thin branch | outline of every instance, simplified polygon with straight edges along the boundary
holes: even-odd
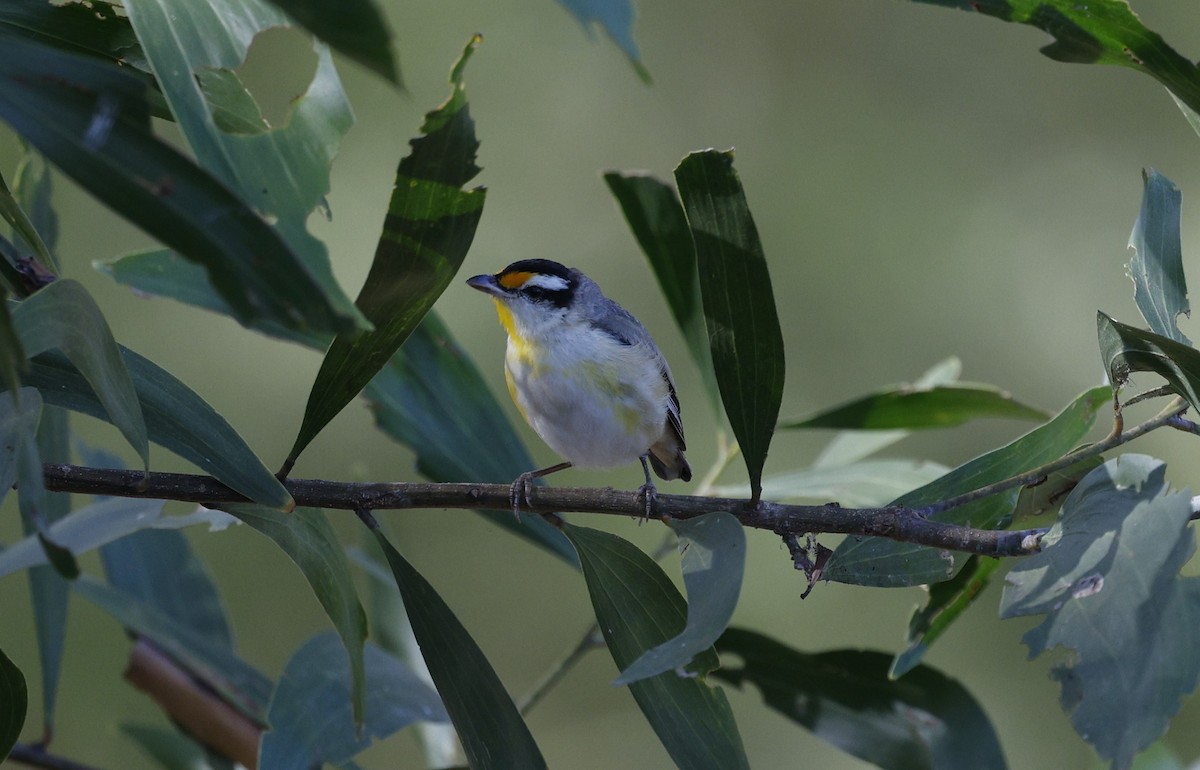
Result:
[[[547,671],[518,705],[518,710],[522,716],[526,716],[557,683],[578,663],[591,651],[606,646],[597,623],[593,623],[581,638],[575,647],[561,660]]]
[[[8,761],[48,770],[99,770],[98,768],[56,755],[48,753],[41,744],[16,743],[7,757]]]

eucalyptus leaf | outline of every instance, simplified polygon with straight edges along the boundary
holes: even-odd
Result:
[[[466,47],[451,73],[452,95],[442,106],[426,115],[421,136],[411,141],[411,153],[401,160],[372,266],[355,304],[374,326],[371,332],[339,335],[331,344],[313,385],[298,436],[283,467],[285,474],[312,439],[366,386],[401,346],[452,280],[473,240],[486,195],[482,188],[460,189],[480,172],[474,161],[478,144],[466,100],[462,71],[481,39],[476,35]]]
[[[28,694],[25,680],[19,668],[0,649],[0,761],[7,757],[20,736],[25,720],[28,703]]]
[[[762,471],[781,402],[784,379],[784,350],[769,273],[759,237],[733,162],[733,153],[708,150],[689,154],[674,172],[695,246],[701,295],[717,382],[729,421],[746,463],[753,501],[760,498]]]
[[[843,506],[858,507],[873,507],[882,505],[914,489],[930,483],[944,475],[949,469],[934,462],[900,459],[888,460],[866,460],[838,466],[816,467],[766,477],[763,481],[762,494],[765,499],[773,501],[804,500],[836,501]],[[747,485],[722,485],[712,488],[713,495],[724,497],[745,497],[749,491]]]
[[[372,0],[269,0],[314,35],[345,55],[396,85],[400,85],[400,77],[397,64],[391,48],[391,35],[382,12]]]
[[[1129,246],[1135,253],[1128,266],[1128,272],[1135,285],[1135,300],[1141,313],[1154,332],[1184,344],[1191,344],[1176,325],[1179,314],[1190,315],[1182,258],[1180,226],[1181,193],[1171,180],[1151,169],[1143,172],[1144,192],[1140,211],[1129,240]]]
[[[1200,410],[1200,352],[1190,346],[1151,332],[1141,330],[1114,320],[1102,312],[1098,312],[1097,319],[1099,343],[1104,364],[1115,386],[1122,387],[1128,382],[1133,372],[1146,371],[1155,373],[1163,377],[1177,393],[1187,399],[1194,409]]]
[[[959,384],[937,386],[925,389],[905,388],[885,391],[849,402],[802,419],[781,422],[780,428],[788,429],[807,428],[830,428],[868,430],[905,430],[952,427],[980,417],[994,417],[1041,421],[1049,417],[1044,412],[1017,402],[1009,394],[989,386]]]
[[[568,524],[563,530],[578,551],[597,621],[617,668],[627,670],[644,652],[678,636],[686,626],[687,604],[656,562],[635,546],[612,534]],[[725,692],[707,683],[702,675],[682,676],[671,670],[630,684],[628,688],[673,761],[679,768],[749,768],[748,761]],[[694,658],[689,671],[710,672],[717,667],[716,653],[710,647]]]
[[[1180,570],[1195,551],[1195,537],[1189,526],[1192,509],[1190,494],[1169,489],[1163,463],[1144,455],[1124,454],[1088,474],[1064,502],[1059,519],[1043,539],[1042,551],[1022,560],[1007,574],[1000,617],[1043,615],[1043,621],[1023,636],[1032,657],[1062,646],[1074,653],[1055,666],[1052,675],[1062,686],[1062,705],[1079,734],[1116,767],[1129,767],[1135,755],[1158,739],[1200,678],[1200,658],[1191,653],[1200,645],[1200,578],[1180,576]]]

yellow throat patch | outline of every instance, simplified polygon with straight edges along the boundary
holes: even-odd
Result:
[[[502,301],[496,298],[495,303],[499,319],[509,338],[520,360],[526,363],[532,363],[534,359],[534,350],[532,345],[518,333],[512,313]]]

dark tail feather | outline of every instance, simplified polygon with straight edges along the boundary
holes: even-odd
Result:
[[[682,451],[673,447],[666,447],[658,444],[650,448],[649,461],[656,475],[664,480],[671,480],[680,479],[687,483],[692,477],[692,471]],[[660,453],[667,453],[672,451],[665,460],[660,457]]]

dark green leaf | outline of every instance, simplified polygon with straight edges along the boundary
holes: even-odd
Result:
[[[414,635],[451,721],[457,731],[471,767],[480,770],[491,768],[546,768],[546,763],[513,702],[481,650],[434,589],[387,540],[376,528],[374,534],[388,561],[408,614]]]
[[[383,431],[416,452],[419,473],[436,482],[472,481],[490,483],[508,483],[536,466],[475,366],[433,311],[429,313],[385,368],[369,384],[365,392],[378,425]],[[524,516],[519,523],[509,511],[479,511],[485,518],[545,548],[573,565],[578,565],[574,550],[559,530],[538,516]]]
[[[649,72],[641,62],[637,46],[633,39],[632,31],[635,14],[631,0],[558,0],[561,4],[577,18],[590,35],[592,22],[600,24],[609,37],[619,46],[629,59],[641,79],[648,84],[651,80]]]
[[[361,725],[364,717],[365,683],[363,647],[367,633],[366,618],[355,589],[349,563],[332,527],[320,509],[302,508],[286,513],[260,506],[230,505],[223,508],[272,540],[293,560],[307,581],[341,637],[349,662],[354,722]]]
[[[25,680],[19,668],[0,649],[0,761],[7,757],[18,739],[24,724],[27,708],[27,689]]]
[[[633,545],[614,535],[568,524],[563,530],[578,551],[596,617],[617,668],[625,670],[646,651],[679,635],[686,626],[686,603],[657,563]],[[671,671],[628,685],[631,693],[675,764],[681,768],[743,768],[749,766],[733,715],[723,690],[709,685],[702,676],[681,676]],[[718,662],[711,647],[697,657],[689,668],[693,671],[713,671]]]
[[[108,205],[177,251],[207,267],[210,279],[244,324],[266,316],[286,325],[330,331],[357,328],[354,310],[333,306],[329,292],[270,225],[215,178],[151,133],[144,81],[108,63],[63,52],[0,32],[0,116],[69,176]]]
[[[207,69],[197,74],[197,80],[212,111],[213,120],[217,128],[228,134],[258,134],[270,130],[270,126],[262,114],[258,105],[236,71],[225,69]]]
[[[57,270],[57,264],[54,254],[57,248],[58,234],[58,217],[52,206],[52,186],[49,166],[41,156],[27,147],[18,164],[13,183],[13,190],[23,210],[27,213],[33,228],[41,238],[49,256],[48,267]],[[28,244],[21,244],[18,239],[17,248],[23,247],[32,253],[35,248]]]
[[[178,730],[149,725],[123,722],[119,725],[120,732],[134,741],[145,754],[165,770],[208,770],[210,766],[207,761],[204,748],[198,743]]]
[[[0,30],[22,35],[72,52],[92,55],[145,70],[147,66],[139,44],[127,18],[116,10],[115,4],[104,0],[93,0],[85,5],[81,2],[51,3],[44,0],[5,0],[0,6]]]
[[[206,637],[194,629],[170,616],[154,606],[84,575],[71,584],[76,593],[111,616],[130,633],[148,638],[177,664],[208,686],[224,701],[258,724],[266,726],[265,717],[273,682],[232,652],[229,648]]]
[[[1165,465],[1145,455],[1125,454],[1088,474],[1064,502],[1060,518],[1043,539],[1043,550],[1019,562],[1007,576],[1000,616],[1046,615],[1044,621],[1023,636],[1032,656],[1063,646],[1074,652],[1052,671],[1062,687],[1062,704],[1079,734],[1115,767],[1128,767],[1136,754],[1159,738],[1200,676],[1200,658],[1192,654],[1200,643],[1200,578],[1180,576],[1179,571],[1195,551],[1194,535],[1188,523],[1193,510],[1188,493],[1170,491],[1165,479]]]
[[[746,681],[759,688],[767,705],[838,747],[874,765],[891,770],[946,769],[970,768],[977,770],[1007,767],[995,732],[982,708],[960,683],[922,664],[898,681],[888,678],[888,654],[856,650],[838,650],[815,654],[805,654],[755,632],[731,627],[717,642],[719,652],[742,657],[742,668],[723,667],[714,675],[740,687]]]
[[[647,174],[606,172],[604,177],[652,268],[677,324],[684,336],[693,359],[699,371],[714,412],[720,414],[720,398],[716,381],[698,281],[695,249],[685,212],[673,187]]]
[[[1102,312],[1098,312],[1097,320],[1099,343],[1104,364],[1115,386],[1122,387],[1129,381],[1132,372],[1141,371],[1153,372],[1163,377],[1177,393],[1187,399],[1194,409],[1200,410],[1200,352],[1190,346],[1160,335],[1117,322]]]
[[[1089,431],[1100,409],[1110,403],[1111,389],[1104,385],[1083,393],[1052,420],[1008,444],[985,454],[959,467],[942,477],[895,500],[894,505],[920,508],[1022,473],[1059,458],[1075,447]],[[856,584],[894,587],[935,583],[952,578],[968,557],[962,554],[875,537],[847,538],[838,546],[823,572],[823,579]],[[1006,526],[1011,517],[1018,494],[1016,489],[987,497],[934,516],[936,520],[982,528],[997,528]]]
[[[715,512],[691,519],[672,520],[669,524],[678,536],[681,555],[681,569],[688,598],[686,626],[680,634],[642,653],[631,665],[624,669],[614,684],[626,685],[666,672],[692,668],[688,666],[697,655],[707,655],[718,637],[724,632],[737,605],[744,572],[746,543],[744,529],[738,520],[728,513]],[[710,670],[694,671],[706,675]]]
[[[30,256],[38,259],[43,266],[51,269],[55,268],[55,263],[41,237],[1,174],[0,177],[0,218],[11,226],[14,234],[18,239],[16,245],[19,249],[23,246],[30,250]]]
[[[201,78],[221,77],[202,73],[231,72],[242,65],[255,34],[290,23],[286,15],[261,0],[208,0],[201,6],[190,0],[126,0],[124,7],[182,131],[200,163],[252,207],[277,222],[272,235],[282,236],[298,263],[291,266],[296,276],[279,276],[275,280],[312,280],[322,307],[336,315],[337,323],[300,325],[278,316],[283,325],[322,331],[355,331],[369,326],[333,278],[326,246],[306,229],[309,216],[328,195],[330,165],[342,139],[354,118],[327,47],[317,45],[317,69],[306,93],[292,99],[286,124],[267,132],[228,133],[220,127],[228,124],[225,113],[245,115],[244,94],[235,95],[234,101],[214,106],[201,84]],[[255,328],[270,312],[249,317],[239,312],[238,321]],[[209,278],[231,304],[238,308],[218,281],[223,277],[210,271]]]
[[[7,299],[7,291],[0,287],[0,377],[3,381],[3,385],[9,390],[16,391],[21,386],[21,373],[27,369],[26,355],[23,349],[19,338],[14,328],[10,312],[10,305]]]
[[[275,689],[268,714],[271,730],[263,735],[258,766],[261,770],[288,770],[343,763],[367,748],[373,739],[382,739],[415,721],[446,721],[448,717],[436,692],[403,663],[370,643],[365,648],[367,675],[367,716],[361,735],[356,729],[350,706],[349,671],[341,645],[334,635],[327,633],[313,637],[294,654],[286,666]]]
[[[1133,68],[1152,76],[1193,109],[1200,110],[1200,74],[1194,64],[1167,45],[1160,35],[1146,28],[1125,0],[1097,0],[1081,4],[1072,0],[916,0],[926,3],[977,12],[1004,20],[1034,26],[1054,37],[1054,42],[1042,48],[1041,52],[1050,58],[1061,62],[1111,64]]]
[[[190,461],[231,488],[264,505],[287,509],[295,504],[284,487],[254,454],[233,428],[202,399],[166,371],[130,350],[121,347],[121,354],[130,373],[141,405],[150,439]],[[61,353],[51,351],[35,357],[25,381],[40,390],[47,402],[106,420],[106,412],[85,379]]]
[[[1191,344],[1177,327],[1177,317],[1181,314],[1190,315],[1181,251],[1180,228],[1181,193],[1172,181],[1155,171],[1144,172],[1144,190],[1141,208],[1130,237],[1129,247],[1136,251],[1127,268],[1135,286],[1135,300],[1142,315],[1154,332],[1184,344]]]
[[[53,349],[61,351],[87,382],[104,408],[109,422],[116,426],[142,458],[145,469],[149,470],[149,445],[145,423],[135,388],[118,346],[99,307],[80,283],[69,279],[59,279],[46,286],[16,306],[12,313],[12,321],[26,355],[31,356]]]
[[[854,400],[803,419],[781,422],[780,428],[833,428],[866,430],[919,429],[952,427],[980,417],[993,417],[1042,421],[1049,417],[1044,412],[1017,402],[1008,393],[986,386],[954,385],[920,389],[909,387],[886,391]]]
[[[758,234],[733,164],[733,153],[709,150],[689,154],[674,172],[687,215],[696,250],[700,288],[717,381],[731,428],[739,443],[749,474],[753,501],[760,498],[762,470],[778,415],[784,382],[784,350],[769,273]]]
[[[421,137],[411,141],[412,152],[400,162],[387,214],[370,271],[355,304],[376,327],[373,331],[356,335],[339,335],[328,350],[310,394],[300,430],[284,468],[288,470],[309,442],[349,403],[386,364],[440,296],[460,266],[473,239],[485,199],[484,189],[461,190],[479,171],[474,159],[478,143],[467,107],[462,76],[464,66],[480,39],[471,40],[451,73],[452,95],[442,107],[426,115]]]
[[[336,50],[399,86],[400,77],[391,47],[391,33],[381,12],[371,0],[268,0],[285,11],[302,26]]]
[[[913,670],[923,658],[928,649],[975,600],[990,581],[991,576],[1002,563],[997,559],[986,559],[976,555],[969,558],[953,579],[927,586],[928,598],[925,606],[914,611],[909,623],[905,650],[894,657],[889,673],[889,678],[896,679]]]

